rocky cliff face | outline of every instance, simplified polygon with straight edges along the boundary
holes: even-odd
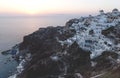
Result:
[[[20,51],[23,52],[22,54],[24,55],[26,54],[26,50],[24,54],[24,49],[25,50],[28,49],[28,53],[30,52],[32,54],[32,58],[29,63],[25,67],[25,71],[22,72],[22,74],[21,78],[54,78],[61,77],[72,78],[77,73],[83,73],[84,75],[87,74],[86,70],[89,70],[91,66],[90,61],[90,52],[85,51],[81,48],[79,48],[78,44],[76,42],[69,47],[67,47],[67,45],[62,46],[61,43],[58,42],[58,38],[62,40],[66,40],[68,38],[73,36],[74,34],[67,30],[66,31],[64,27],[48,27],[50,28],[40,29],[36,32],[28,36],[24,37],[24,39],[23,43],[21,43],[20,47]]]
[[[110,13],[104,13],[104,10],[100,11],[100,15],[95,16],[83,17],[79,18],[81,19],[73,19],[67,22],[65,27],[55,27],[41,28],[35,32],[29,35],[24,37],[24,41],[19,45],[19,51],[18,58],[24,60],[25,62],[26,63],[22,64],[24,69],[22,70],[21,71],[17,77],[20,78],[90,78],[92,76],[103,73],[108,71],[113,70],[114,67],[119,67],[120,60],[119,56],[120,48],[120,12],[116,9],[115,9]],[[95,78],[97,77],[92,77]]]

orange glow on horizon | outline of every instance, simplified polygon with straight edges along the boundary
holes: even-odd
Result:
[[[60,14],[58,13],[62,14],[61,13],[65,14],[70,13],[88,13],[90,14],[96,12],[101,9],[110,10],[114,8],[118,8],[119,10],[119,6],[120,0],[113,1],[101,0],[0,0],[0,13],[10,13],[25,14],[30,15],[45,14]]]

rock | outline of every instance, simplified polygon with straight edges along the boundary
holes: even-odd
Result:
[[[9,50],[1,52],[2,55],[7,55],[11,53],[11,50]]]
[[[44,31],[48,30],[47,33],[45,31],[43,34],[42,30],[36,32],[30,35],[25,37],[23,43],[21,43],[20,48],[21,51],[26,48],[29,48],[31,55],[32,53],[32,58],[30,62],[25,66],[25,70],[21,73],[20,78],[36,78],[40,77],[47,78],[55,78],[61,75],[62,75],[66,78],[68,78],[64,76],[69,76],[70,74],[74,76],[75,73],[78,72],[83,74],[83,76],[85,76],[89,73],[86,73],[86,69],[87,71],[91,68],[90,59],[90,52],[87,52],[81,49],[76,42],[68,48],[66,47],[62,47],[60,43],[58,42],[57,41],[55,37],[61,38],[60,37],[62,36],[56,31],[54,31],[58,28],[53,28],[49,30],[48,28],[43,30],[46,30]],[[64,51],[67,51],[66,55],[65,53],[64,55]],[[37,35],[37,34],[41,34],[42,35]],[[64,35],[63,33],[62,35]],[[47,35],[44,35],[45,34]]]
[[[31,34],[24,37],[23,42],[19,44],[19,52],[16,56],[18,60],[25,60],[25,64],[21,65],[21,61],[20,63],[18,67],[22,66],[22,72],[21,70],[17,78],[89,78],[95,75],[98,76],[105,71],[107,72],[119,66],[119,62],[120,56],[119,58],[120,52],[120,19],[118,10],[115,9],[112,13],[106,13],[105,14],[103,10],[100,11],[101,15],[85,17],[81,17],[80,19],[72,19],[66,23],[66,25],[62,27],[58,26],[59,27],[53,27],[41,28],[35,32]],[[117,11],[117,14],[113,13]]]
[[[98,62],[97,63],[95,67],[95,70],[93,71],[102,71],[110,69],[112,69],[112,66],[113,68],[116,64],[117,66],[117,59],[119,55],[117,53],[113,52],[109,52],[105,51],[107,52],[103,52],[102,55],[99,56],[93,59],[94,62]]]

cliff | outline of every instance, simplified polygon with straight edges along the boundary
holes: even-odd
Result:
[[[18,78],[91,78],[98,78],[96,77],[91,77],[93,76],[101,74],[100,76],[105,74],[106,72],[111,71],[118,71],[114,68],[119,68],[120,58],[119,59],[120,43],[120,12],[116,9],[109,13],[104,13],[103,9],[98,16],[94,16],[82,17],[78,19],[72,19],[66,23],[66,25],[62,27],[53,27],[41,28],[35,32],[27,36],[25,36],[23,41],[19,46],[19,52],[16,56],[17,58],[22,60],[22,62],[18,67],[19,71]],[[23,65],[22,66],[22,67],[19,66]]]

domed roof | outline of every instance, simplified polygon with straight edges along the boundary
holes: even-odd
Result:
[[[115,8],[115,9],[112,10],[112,12],[118,11],[119,10]]]
[[[104,10],[101,10],[99,11],[101,15],[104,15]]]
[[[100,10],[99,12],[104,12],[104,10]]]

